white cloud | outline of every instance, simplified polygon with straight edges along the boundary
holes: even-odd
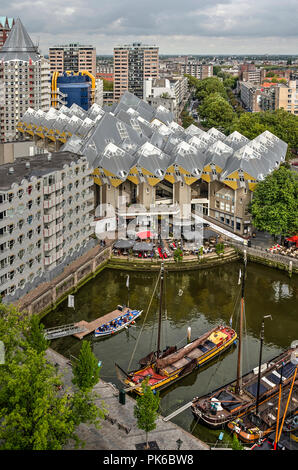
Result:
[[[110,0],[104,3],[93,0],[64,0],[62,7],[60,0],[52,0],[50,4],[44,0],[20,0],[22,2],[2,0],[2,11],[8,16],[20,17],[33,40],[38,40],[43,52],[46,53],[50,45],[66,42],[77,42],[95,44],[98,54],[112,54],[116,44],[138,40],[159,45],[161,53],[190,53],[194,54],[247,53],[297,53],[298,27],[297,29],[298,4],[297,0],[219,0],[184,0],[149,0]]]

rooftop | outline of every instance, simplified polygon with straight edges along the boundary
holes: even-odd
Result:
[[[27,62],[31,61],[35,62],[41,59],[37,46],[34,45],[31,39],[19,18],[17,18],[15,23],[11,30],[9,35],[0,52],[0,61],[8,62],[9,61],[18,60]]]
[[[38,179],[41,178],[58,170],[62,170],[65,165],[70,165],[77,162],[82,156],[69,152],[57,152],[50,154],[43,154],[32,157],[24,158],[19,158],[14,162],[0,165],[0,190],[5,191],[9,190],[13,183],[20,184],[25,178],[29,181],[34,177]]]

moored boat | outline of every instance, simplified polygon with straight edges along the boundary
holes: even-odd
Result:
[[[211,428],[219,428],[242,415],[249,412],[253,412],[256,408],[256,401],[258,389],[258,374],[259,366],[242,377],[242,385],[240,394],[236,392],[237,381],[232,382],[205,396],[194,398],[192,405],[192,411],[195,417]],[[259,406],[266,404],[270,400],[278,395],[280,378],[283,382],[283,389],[289,386],[292,378],[295,372],[296,366],[291,360],[294,349],[290,347],[288,350],[272,360],[262,364],[259,389]]]
[[[165,388],[189,374],[195,369],[204,365],[221,354],[229,348],[235,343],[237,336],[236,332],[230,327],[221,325],[215,327],[179,349],[175,346],[168,347],[162,352],[160,347],[161,329],[162,299],[163,286],[164,268],[162,263],[160,275],[160,300],[159,319],[157,343],[157,351],[149,354],[143,359],[139,360],[140,368],[127,373],[118,367],[125,375],[122,379],[123,383],[127,385],[141,396],[143,392],[141,385],[143,380],[148,379],[148,384],[152,390],[161,390]]]
[[[240,414],[237,418],[229,422],[227,426],[230,431],[236,434],[239,439],[248,444],[252,444],[267,436],[275,430],[278,431],[280,423],[282,423],[282,417],[284,413],[293,413],[293,411],[297,410],[298,396],[298,389],[294,374],[292,381],[293,387],[290,388],[289,384],[286,385],[284,390],[280,390],[280,393],[273,398],[272,397],[263,401],[259,408],[257,414],[255,409],[247,413]],[[288,429],[291,421],[289,417],[285,423],[284,430]]]
[[[258,408],[279,393],[279,382],[283,381],[283,388],[289,386],[291,379],[295,372],[295,365],[292,360],[294,354],[298,352],[298,346],[293,342],[293,346],[272,360],[262,364],[262,348],[264,336],[264,319],[272,316],[270,315],[264,316],[262,321],[259,365],[243,377],[241,373],[242,359],[242,335],[244,311],[244,293],[246,266],[246,255],[244,258],[244,270],[242,278],[242,288],[240,318],[237,371],[237,379],[204,396],[194,398],[191,407],[193,415],[204,424],[213,429],[220,428],[241,415],[254,411],[258,414]]]
[[[142,310],[133,310],[127,307],[123,307],[118,305],[117,309],[104,317],[103,321],[104,321],[102,325],[97,328],[94,332],[95,337],[105,337],[111,335],[113,335],[135,323],[135,320],[142,314]]]

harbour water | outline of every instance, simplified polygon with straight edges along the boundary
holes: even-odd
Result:
[[[66,300],[42,320],[46,328],[83,320],[90,321],[115,309],[118,304],[129,304],[131,308],[143,309],[143,313],[134,326],[106,339],[95,338],[92,334],[86,337],[92,344],[93,352],[102,363],[101,378],[116,385],[119,389],[123,387],[116,376],[115,361],[125,370],[132,370],[138,366],[138,360],[157,348],[157,320],[159,304],[159,288],[154,296],[150,309],[147,315],[148,306],[157,280],[158,273],[140,272],[129,273],[129,293],[126,284],[128,272],[106,269],[80,289],[75,295],[75,308],[69,308]],[[162,321],[162,344],[164,348],[171,345],[184,346],[187,342],[187,329],[191,326],[191,338],[194,339],[218,324],[228,324],[232,314],[233,326],[238,332],[241,287],[238,283],[240,262],[224,266],[188,272],[174,272],[166,274],[164,294],[164,309]],[[248,264],[245,291],[245,332],[243,344],[243,374],[257,366],[259,353],[259,335],[263,316],[271,314],[272,320],[266,318],[263,352],[263,360],[269,360],[280,353],[298,338],[297,306],[298,290],[298,276],[290,278],[286,273],[256,264]],[[193,397],[202,395],[236,378],[237,347],[235,346],[212,363],[199,370],[194,371],[190,375],[161,392],[161,413],[166,416],[190,401]],[[220,431],[209,430],[195,421],[190,410],[190,408],[173,418],[174,422],[207,443],[216,443]],[[82,342],[73,337],[65,337],[52,341],[51,347],[68,358],[78,356]],[[228,440],[228,431],[224,435]]]

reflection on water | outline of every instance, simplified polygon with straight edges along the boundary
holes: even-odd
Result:
[[[228,324],[233,314],[233,326],[237,331],[239,318],[240,287],[238,283],[239,263],[233,263],[225,266],[189,272],[168,273],[165,280],[165,301],[162,325],[162,347],[176,344],[178,347],[186,344],[187,328],[191,327],[192,340],[220,323]],[[276,356],[293,341],[298,339],[297,304],[298,285],[297,277],[289,278],[285,273],[255,264],[248,264],[245,294],[246,299],[245,316],[245,338],[243,342],[243,374],[258,364],[260,329],[263,315],[272,314],[272,321],[266,320],[263,353],[264,361]],[[136,321],[136,325],[112,337],[104,339],[96,339],[90,334],[88,338],[92,343],[94,354],[103,362],[101,378],[120,387],[115,370],[115,361],[125,370],[136,368],[139,360],[157,347],[157,320],[159,301],[158,291],[155,295],[149,313],[147,310],[158,274],[138,272],[130,274],[130,284],[129,301],[131,307],[144,310],[142,316]],[[75,296],[75,309],[68,308],[66,301],[42,320],[46,327],[56,326],[84,319],[90,321],[113,310],[119,304],[126,304],[128,297],[126,282],[127,273],[107,269],[80,289]],[[181,381],[176,383],[161,393],[161,412],[166,416],[196,396],[200,396],[236,378],[237,346],[224,353],[221,357],[200,370],[195,371]],[[196,423],[189,409],[174,418],[174,422],[196,435],[206,442],[214,442],[218,436],[219,431],[211,431]],[[52,347],[65,356],[77,356],[82,342],[72,337],[58,339],[52,342]]]

